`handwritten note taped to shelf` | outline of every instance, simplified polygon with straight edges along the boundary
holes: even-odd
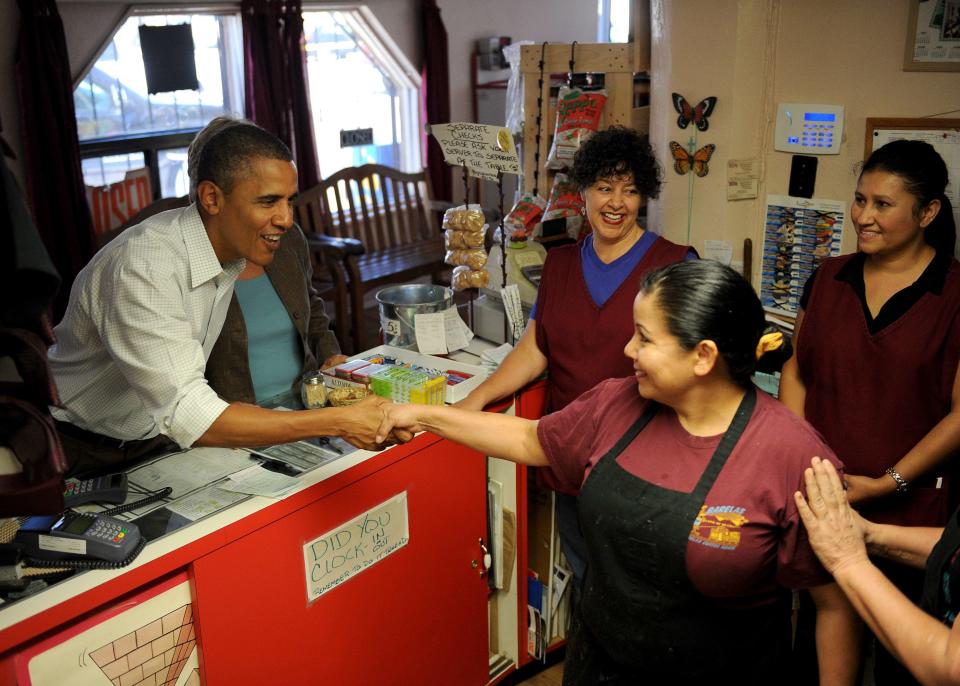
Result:
[[[405,491],[353,519],[306,543],[303,547],[306,581],[307,599],[309,603],[408,544],[409,538],[407,495]]]
[[[446,162],[451,165],[464,166],[475,176],[496,179],[497,173],[521,174],[521,169],[516,148],[509,130],[500,126],[469,123],[451,123],[430,126],[430,130],[442,148]]]

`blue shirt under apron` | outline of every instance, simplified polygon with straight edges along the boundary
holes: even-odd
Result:
[[[657,234],[647,229],[631,248],[623,255],[609,263],[604,263],[595,251],[591,234],[585,237],[581,245],[581,263],[584,279],[590,294],[597,307],[601,307],[633,271],[642,259],[647,251],[657,238]],[[685,260],[697,259],[696,254],[689,250]],[[530,314],[531,320],[536,318],[536,302]]]
[[[258,404],[282,394],[288,393],[301,371],[303,356],[298,334],[288,313],[267,275],[263,275],[253,279],[235,281],[235,292],[244,317],[248,338],[248,359],[255,396]]]

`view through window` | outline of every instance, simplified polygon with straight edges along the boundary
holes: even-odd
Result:
[[[368,163],[377,163],[409,171],[418,171],[422,166],[419,150],[417,94],[419,85],[412,68],[399,53],[384,44],[382,30],[371,13],[358,9],[330,11],[303,11],[311,105],[320,171],[323,176],[328,176],[343,168]],[[341,131],[373,128],[373,144],[353,147],[341,147]]]
[[[84,177],[88,186],[103,186],[122,180],[127,171],[147,166],[161,198],[187,194],[186,148],[196,131],[221,114],[243,115],[242,28],[239,15],[232,13],[178,14],[152,9],[142,14],[130,15],[74,90],[74,97]],[[321,175],[327,176],[345,167],[374,162],[409,171],[420,170],[418,93],[420,79],[412,65],[400,53],[369,10],[359,6],[327,10],[308,3],[303,12],[310,98]],[[149,25],[190,24],[195,46],[195,60],[200,89],[148,94],[139,37],[139,25]],[[341,131],[372,128],[374,141],[369,145],[341,147]]]
[[[161,198],[187,194],[186,146],[196,132],[214,117],[224,114],[243,115],[243,93],[240,21],[236,15],[197,14],[191,15],[167,14],[163,15],[130,16],[118,29],[112,40],[73,92],[85,182],[91,186],[102,186],[122,180],[127,170],[147,166],[157,170],[153,183],[159,183]],[[138,30],[141,24],[150,25],[189,24],[192,29],[199,89],[148,94]]]

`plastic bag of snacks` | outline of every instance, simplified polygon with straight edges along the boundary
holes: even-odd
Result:
[[[572,237],[577,237],[583,222],[583,210],[585,206],[582,195],[576,185],[564,174],[558,173],[555,177],[543,217],[544,222],[559,219],[565,219],[567,234]]]
[[[600,117],[607,98],[605,90],[588,91],[562,86],[559,91],[557,103],[557,118],[553,141],[546,165],[549,169],[563,169],[571,165],[575,154],[583,142],[599,128]]]
[[[488,257],[487,253],[481,248],[473,248],[471,249],[465,249],[451,250],[447,251],[444,261],[449,265],[458,266],[467,266],[474,270],[478,270],[483,269],[487,261]]]
[[[449,209],[445,212],[443,220],[443,227],[445,231],[445,243],[448,250],[483,247],[487,227],[483,213],[478,204],[469,206],[460,206]]]
[[[477,248],[483,248],[484,244],[484,232],[474,232],[464,231],[446,230],[444,233],[445,247],[448,251],[453,250],[459,250]]]
[[[547,201],[538,195],[524,194],[504,219],[503,224],[511,241],[524,241],[533,235],[535,226],[543,214]]]
[[[482,232],[485,225],[485,219],[479,204],[472,204],[468,206],[459,206],[451,208],[445,211],[443,221],[443,228],[451,230],[477,232]]]
[[[455,266],[451,280],[451,287],[457,291],[464,290],[468,288],[481,288],[486,287],[489,281],[489,274],[485,269],[477,270],[473,270],[468,266]]]

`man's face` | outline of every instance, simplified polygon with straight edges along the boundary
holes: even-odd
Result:
[[[259,266],[265,266],[272,261],[282,236],[293,224],[292,202],[297,192],[297,172],[292,162],[258,157],[251,161],[249,174],[237,180],[229,195],[213,184],[208,192],[216,192],[215,206],[204,205],[210,216],[206,226],[211,243],[220,262],[225,263],[243,258]]]

